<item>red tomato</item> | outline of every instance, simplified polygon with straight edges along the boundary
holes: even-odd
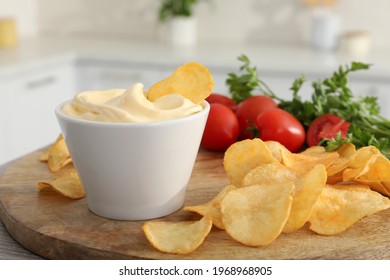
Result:
[[[346,139],[348,128],[349,130],[350,123],[344,120],[338,116],[333,114],[325,114],[316,118],[310,125],[307,132],[307,144],[310,146],[314,146],[318,144],[322,138],[329,139],[335,137],[338,132],[341,132],[341,136]]]
[[[264,112],[258,116],[255,123],[259,131],[259,137],[264,141],[272,140],[277,141],[283,145],[292,152],[297,152],[302,145],[304,144],[305,140],[305,131],[303,125],[292,115],[288,112],[278,108],[274,109],[271,109]]]
[[[222,104],[228,107],[235,112],[237,108],[237,103],[227,96],[221,94],[215,93],[213,93],[207,97],[206,100],[207,102],[211,104],[216,103]]]
[[[273,109],[278,107],[277,103],[271,98],[267,96],[259,95],[257,96],[252,96],[239,103],[238,107],[236,112],[240,127],[240,138],[245,139],[254,137],[253,133],[247,129],[255,122],[257,117],[266,110]]]
[[[234,112],[229,108],[221,104],[215,103],[210,105],[210,110],[206,125],[202,139],[201,144],[204,148],[211,150],[217,151],[221,151],[225,150],[232,144],[237,140],[239,133],[239,126],[237,118]]]

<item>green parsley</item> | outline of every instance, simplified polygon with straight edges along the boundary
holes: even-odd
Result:
[[[336,115],[351,123],[348,132],[348,136],[346,140],[339,135],[332,139],[320,141],[322,145],[326,146],[328,150],[335,150],[344,143],[351,142],[358,148],[371,145],[377,147],[386,157],[390,158],[390,120],[387,119],[380,115],[380,109],[377,98],[372,96],[360,97],[362,96],[354,96],[349,84],[349,74],[356,71],[365,70],[369,69],[371,65],[359,62],[353,62],[349,65],[341,65],[330,77],[312,82],[312,87],[313,91],[310,100],[303,100],[299,94],[301,87],[306,81],[303,75],[294,80],[290,89],[292,92],[292,96],[291,100],[285,100],[277,96],[264,81],[260,79],[256,67],[251,66],[249,58],[244,55],[237,57],[243,64],[240,68],[240,74],[229,73],[226,81],[233,100],[239,102],[253,95],[254,92],[260,92],[272,98],[279,103],[279,107],[287,111],[293,115],[307,128],[316,117],[327,113],[331,113]]]

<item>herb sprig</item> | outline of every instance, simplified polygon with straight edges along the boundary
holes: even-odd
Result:
[[[279,103],[279,107],[287,111],[293,115],[307,128],[315,118],[323,114],[330,113],[337,115],[347,121],[351,123],[348,132],[348,136],[346,140],[339,135],[332,139],[320,142],[330,150],[336,149],[346,142],[352,142],[357,148],[371,145],[376,147],[386,156],[390,159],[390,120],[387,119],[380,115],[380,109],[377,98],[372,96],[354,96],[349,84],[349,74],[356,71],[365,70],[369,69],[371,65],[359,62],[353,62],[349,65],[341,65],[330,77],[312,82],[313,91],[310,100],[303,100],[299,94],[301,88],[306,81],[303,75],[295,79],[290,89],[292,92],[292,100],[285,100],[277,96],[264,81],[262,81],[255,66],[251,66],[249,58],[243,54],[237,58],[244,64],[240,67],[240,74],[229,73],[226,82],[229,88],[232,97],[236,102],[240,102],[257,92],[264,94],[272,98]]]

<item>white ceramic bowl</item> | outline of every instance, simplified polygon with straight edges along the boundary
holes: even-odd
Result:
[[[98,215],[113,219],[126,220],[139,220],[155,218],[170,214],[181,208],[184,202],[187,186],[194,166],[210,107],[205,100],[202,104],[204,108],[201,112],[181,118],[156,122],[138,123],[111,123],[82,120],[64,115],[61,111],[63,104],[59,105],[55,111],[61,130],[75,166],[85,190],[87,203],[90,210]]]

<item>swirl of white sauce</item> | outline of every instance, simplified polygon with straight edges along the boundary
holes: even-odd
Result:
[[[194,103],[190,100],[177,93],[162,96],[153,102],[147,99],[147,92],[144,91],[144,86],[140,83],[136,83],[128,89],[114,89],[102,91],[90,91],[82,92],[76,95],[71,102],[66,103],[62,108],[62,112],[66,115],[77,118],[87,120],[103,122],[149,122],[174,119],[190,115],[203,110],[202,106]]]

